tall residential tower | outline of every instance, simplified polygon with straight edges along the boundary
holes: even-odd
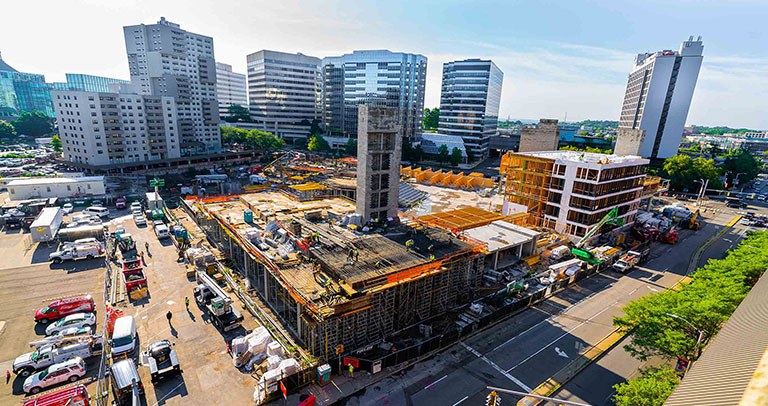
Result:
[[[174,97],[178,108],[178,130],[181,141],[181,155],[192,155],[218,151],[221,147],[218,104],[216,97],[216,69],[214,55],[213,38],[182,30],[179,25],[162,18],[157,24],[128,26],[123,28],[132,85],[139,94],[157,97]]]
[[[337,147],[347,143],[348,139],[358,137],[358,104],[396,108],[403,137],[413,139],[421,132],[424,104],[427,58],[422,55],[392,52],[387,50],[366,50],[335,57],[327,57],[322,60],[323,88],[322,116],[328,142]]]
[[[438,133],[448,135],[461,136],[472,160],[478,161],[484,159],[488,156],[489,143],[491,136],[496,135],[503,78],[503,72],[490,60],[469,59],[460,61],[445,63],[443,69]]]
[[[652,53],[641,53],[636,56],[634,66],[629,76],[619,124],[619,134],[616,145],[616,152],[627,155],[639,155],[646,158],[664,159],[675,155],[679,147],[697,79],[702,62],[703,45],[700,37],[695,40],[691,37],[681,44],[679,51],[664,50]]]
[[[298,53],[294,54],[266,50],[262,50],[247,56],[248,91],[251,115],[258,129],[270,132],[291,143],[298,139],[304,139],[309,136],[312,122],[319,119],[320,85],[320,59]]]

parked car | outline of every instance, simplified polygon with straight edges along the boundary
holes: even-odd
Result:
[[[72,212],[74,208],[74,205],[71,203],[66,203],[62,206],[62,210],[64,214],[68,214]]]
[[[116,201],[115,205],[117,209],[125,209],[127,204],[126,199],[121,197],[121,198],[116,199]]]
[[[170,236],[170,232],[168,227],[165,224],[155,225],[155,232],[158,238],[158,239],[169,238]]]
[[[93,312],[95,308],[93,298],[89,295],[79,295],[55,300],[35,312],[35,321],[44,324],[49,322],[58,320],[68,315],[76,313],[88,313]]]
[[[86,214],[93,215],[100,217],[108,217],[110,213],[108,209],[104,207],[98,206],[91,206],[87,208],[86,207],[85,212]]]
[[[74,313],[76,314],[71,314],[63,318],[48,326],[45,331],[46,335],[54,335],[65,329],[72,327],[96,326],[96,318],[94,313]]]
[[[147,224],[147,222],[143,214],[137,213],[139,214],[134,214],[133,217],[134,221],[137,226],[146,226]]]
[[[36,394],[46,388],[59,384],[69,382],[75,382],[85,376],[86,372],[86,365],[82,358],[77,357],[66,361],[52,365],[45,370],[30,376],[26,379],[23,385],[24,392],[31,394]]]
[[[131,203],[130,208],[132,212],[138,210],[138,211],[142,211],[143,210],[141,202],[135,201]]]

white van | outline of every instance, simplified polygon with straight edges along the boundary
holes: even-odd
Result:
[[[170,235],[169,229],[166,225],[162,224],[160,224],[155,226],[155,231],[158,238],[159,239],[167,238],[171,236]]]
[[[137,340],[138,339],[136,329],[134,316],[122,316],[115,321],[111,342],[111,355],[113,358],[132,357],[136,351],[138,345]]]
[[[84,212],[87,214],[94,215],[101,217],[108,217],[110,213],[108,209],[104,207],[91,206],[91,207],[86,208]]]

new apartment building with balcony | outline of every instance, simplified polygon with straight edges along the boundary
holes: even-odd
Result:
[[[504,184],[504,214],[527,211],[530,223],[554,230],[575,240],[580,239],[613,208],[617,206],[619,215],[627,225],[634,222],[643,189],[646,167],[650,161],[638,156],[622,156],[572,151],[545,151],[541,152],[514,153],[510,152],[503,156],[500,171]]]

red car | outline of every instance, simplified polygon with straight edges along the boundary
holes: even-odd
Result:
[[[36,311],[35,316],[35,321],[45,324],[49,322],[58,320],[68,315],[76,313],[89,313],[95,311],[95,306],[93,298],[89,295],[82,295],[54,300],[47,306]]]
[[[84,385],[80,385],[66,388],[42,395],[38,397],[29,399],[24,402],[22,406],[87,406],[90,404],[89,400],[89,396]]]

